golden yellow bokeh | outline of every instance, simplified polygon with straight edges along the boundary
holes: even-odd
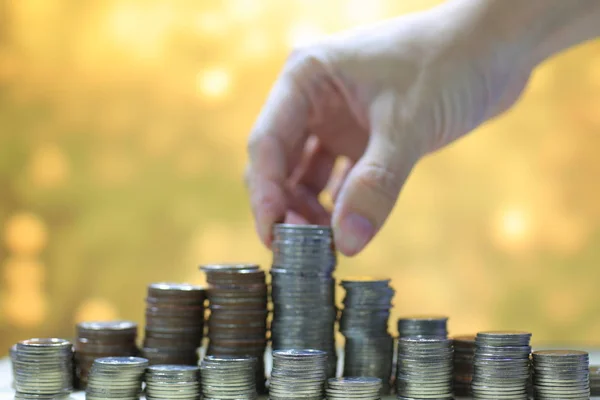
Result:
[[[198,73],[196,82],[198,94],[210,101],[222,100],[229,94],[232,84],[232,79],[231,72],[223,67],[213,67],[201,71]]]
[[[33,255],[37,254],[43,250],[47,243],[48,237],[47,227],[40,217],[30,212],[19,212],[10,217],[4,224],[4,243],[11,253],[18,255]]]
[[[55,144],[47,144],[39,147],[35,150],[31,158],[29,170],[32,182],[36,185],[42,187],[54,187],[64,183],[68,177],[69,171],[69,166],[67,158],[61,148]]]
[[[43,263],[34,258],[28,257],[13,256],[8,258],[3,262],[2,269],[2,273],[5,284],[12,291],[23,291],[40,290],[44,285],[46,277],[46,269]]]
[[[20,288],[17,290],[10,290],[2,295],[2,305],[3,311],[8,322],[15,327],[24,328],[36,327],[42,324],[47,316],[47,311],[48,307],[47,300],[38,287],[30,290],[26,290]]]
[[[74,324],[86,321],[106,321],[118,319],[119,317],[118,307],[107,300],[102,298],[88,298],[81,303],[77,308],[74,317]]]

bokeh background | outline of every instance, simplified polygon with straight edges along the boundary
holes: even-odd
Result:
[[[291,48],[336,31],[434,5],[440,1],[396,0],[0,0],[0,354],[17,340],[38,336],[73,336],[73,324],[81,320],[123,318],[142,322],[146,284],[157,281],[204,282],[197,264],[218,261],[249,261],[269,267],[270,256],[255,236],[242,178],[247,135],[270,87]],[[595,41],[554,58],[537,70],[519,106],[469,137],[421,162],[411,177],[390,220],[378,239],[355,259],[340,259],[337,277],[367,273],[392,277],[396,291],[394,317],[415,313],[442,313],[450,316],[450,331],[458,334],[502,327],[533,330],[535,342],[600,346],[600,43]]]

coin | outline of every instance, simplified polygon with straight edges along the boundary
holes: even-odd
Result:
[[[454,357],[454,391],[455,395],[465,397],[470,396],[471,392],[471,384],[473,373],[473,361],[476,347],[475,342],[476,335],[461,335],[453,337]]]
[[[398,399],[451,399],[453,395],[453,349],[451,340],[442,338],[399,338],[398,345],[396,387]]]
[[[337,358],[335,342],[335,329],[338,313],[335,303],[336,286],[333,272],[337,263],[331,227],[326,226],[310,225],[276,224],[273,229],[274,239],[272,244],[273,258],[271,272],[271,298],[273,305],[273,317],[271,325],[271,335],[273,350],[312,348],[327,352],[328,377],[336,376]]]
[[[247,356],[255,359],[255,381],[256,390],[260,393],[266,393],[264,363],[264,355],[267,342],[267,321],[268,315],[266,273],[255,264],[213,264],[200,266],[201,270],[205,273],[209,286],[207,290],[210,313],[208,320],[208,332],[209,342],[207,350],[207,355],[218,356]]]
[[[209,356],[204,357],[200,364],[200,372],[202,388],[202,394],[204,399],[222,399],[253,400],[258,398],[256,387],[256,358],[247,356]]]
[[[198,359],[197,350],[200,346],[203,339],[206,291],[204,287],[182,283],[161,282],[150,284],[147,289],[146,308],[145,316],[146,320],[144,340],[140,355],[149,360],[150,365],[164,364],[187,365],[197,365]]]
[[[86,400],[96,400],[116,398],[126,400],[138,400],[141,393],[143,380],[145,371],[149,364],[147,359],[139,357],[106,357],[96,359],[93,364],[88,376],[88,383],[86,389]]]
[[[269,397],[272,400],[288,400],[292,397],[310,399],[322,399],[324,396],[325,384],[327,373],[327,352],[319,350],[309,349],[302,350],[279,350],[273,351],[273,367],[270,380]]]
[[[532,357],[533,376],[534,394],[536,399],[589,399],[590,393],[590,381],[589,356],[587,352],[571,350],[544,350],[533,352]]]
[[[526,400],[528,396],[528,390],[530,374],[530,358],[531,349],[530,345],[531,333],[516,331],[491,331],[478,333],[475,340],[476,346],[473,362],[474,367],[471,388],[474,399],[505,398]]]
[[[388,323],[392,301],[395,292],[389,285],[390,279],[361,276],[343,279],[340,284],[346,291],[343,302],[344,306],[340,320],[340,332],[346,337],[343,375],[347,377],[372,377],[379,378],[381,382],[381,395],[389,394],[393,363],[394,345],[392,336],[388,333]]]
[[[57,338],[34,338],[18,342],[12,353],[16,394],[16,398],[30,399],[36,397],[66,397],[73,391],[73,351],[71,342]]]
[[[200,396],[199,368],[196,366],[170,365],[155,365],[147,368],[145,376],[146,388],[145,396],[147,400],[167,400],[171,399],[182,400],[197,400]]]
[[[600,396],[600,366],[595,365],[591,365],[589,368],[590,380],[590,384],[591,396]]]
[[[409,316],[398,319],[398,329],[399,337],[404,338],[418,337],[429,338],[446,338],[448,333],[447,330],[447,325],[448,317],[444,316],[423,315]]]
[[[343,377],[341,378],[332,378],[327,381],[326,397],[330,400],[340,399],[341,400],[354,399],[375,400],[379,400],[382,384],[381,379],[372,377]]]
[[[90,369],[95,359],[99,358],[115,356],[134,356],[138,355],[139,351],[136,344],[137,336],[137,323],[130,321],[86,321],[77,324],[76,328],[77,338],[74,343],[74,348],[75,352],[74,356],[76,387],[79,389],[85,389],[87,382],[87,377]]]

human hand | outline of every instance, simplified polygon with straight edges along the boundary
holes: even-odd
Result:
[[[294,52],[289,58],[260,115],[249,140],[250,163],[246,177],[258,232],[264,243],[270,246],[272,225],[277,222],[332,224],[337,249],[349,256],[359,253],[381,228],[395,204],[404,183],[415,164],[421,157],[455,140],[506,109],[517,99],[529,77],[532,68],[522,56],[522,49],[497,37],[495,31],[481,26],[478,10],[459,1],[424,12],[393,19],[372,27],[346,32]],[[331,214],[319,201],[318,196],[329,184],[335,204]],[[340,176],[331,176],[334,163],[338,157],[346,157],[350,162]]]

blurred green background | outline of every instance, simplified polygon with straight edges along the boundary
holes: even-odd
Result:
[[[142,322],[146,284],[160,280],[203,283],[197,264],[218,261],[247,261],[269,266],[270,256],[256,238],[242,180],[247,135],[270,87],[291,48],[331,32],[431,6],[439,1],[409,0],[118,0],[0,0],[0,354],[17,340],[38,336],[73,336],[73,323],[86,319],[124,318]],[[355,259],[340,259],[337,277],[367,273],[392,277],[396,291],[394,318],[409,313],[442,313],[450,316],[450,333],[469,333],[484,329],[513,328],[532,330],[535,343],[566,343],[583,346],[600,345],[600,188],[600,43],[594,42],[565,53],[539,68],[518,107],[467,138],[421,162],[410,179],[388,224],[374,243]]]

